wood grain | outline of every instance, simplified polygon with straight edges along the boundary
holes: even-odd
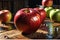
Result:
[[[47,34],[48,32],[41,30],[37,30],[36,33],[28,35],[22,35],[22,32],[21,32],[17,30],[10,30],[12,31],[8,31],[1,33],[0,34],[0,38],[4,38],[4,36],[9,36],[7,37],[11,38],[15,39],[13,38],[17,39],[16,38],[20,39],[24,39],[35,38],[39,38],[37,37],[38,35],[40,39],[41,33]]]
[[[0,33],[0,39],[4,39],[2,38],[7,39],[45,39],[46,38],[46,34],[49,32],[45,30],[41,30],[41,28],[39,28],[35,33],[28,35],[23,35],[22,32],[19,31],[15,29],[15,30],[6,31],[2,33]],[[54,27],[55,26],[60,26],[60,23],[56,23],[52,21]],[[50,22],[50,20],[45,20],[45,22]]]

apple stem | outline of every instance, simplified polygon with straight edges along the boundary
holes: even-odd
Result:
[[[26,8],[25,13],[28,13],[30,11],[27,9]]]

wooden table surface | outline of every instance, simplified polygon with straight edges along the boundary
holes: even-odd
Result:
[[[22,32],[21,32],[17,30],[9,30],[11,31],[7,31],[0,33],[0,39],[4,38],[8,38],[8,37],[12,39],[30,39],[41,38],[45,38],[45,34],[47,34],[49,32],[41,30],[37,30],[36,33],[35,33],[28,35],[22,35]],[[44,34],[42,34],[43,32]]]
[[[0,39],[4,39],[2,38],[7,39],[46,39],[46,34],[49,32],[45,30],[41,30],[40,27],[35,33],[28,35],[23,35],[22,32],[19,31],[15,29],[14,30],[4,31],[0,33]],[[52,25],[56,26],[60,26],[60,23],[55,23]],[[49,21],[51,20],[47,20],[45,21]],[[59,35],[59,37],[60,37],[60,36]]]

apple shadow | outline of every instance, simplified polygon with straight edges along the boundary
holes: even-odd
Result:
[[[41,30],[48,31],[48,28],[44,26],[38,28]]]
[[[25,35],[27,34],[22,33],[22,35],[30,39],[46,39],[46,35],[42,33],[37,32],[29,35]]]

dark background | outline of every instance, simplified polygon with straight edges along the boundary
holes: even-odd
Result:
[[[36,5],[41,5],[41,1],[43,0],[0,0],[0,10],[3,9],[7,9],[11,11],[13,13],[14,13],[18,10],[24,7],[28,7],[26,6],[32,7],[36,7]],[[53,0],[53,5],[60,5],[60,2],[59,4],[60,0]]]
[[[43,0],[0,0],[0,10],[7,9],[11,11],[14,17],[15,14],[18,10],[28,6],[28,7],[32,7],[33,8],[37,6],[35,5],[41,5],[41,1]],[[53,5],[60,5],[60,2],[59,4],[60,0],[53,0]]]
[[[42,0],[29,0],[28,6],[29,5],[31,7],[35,7],[37,5],[41,5]],[[60,0],[53,0],[53,5],[60,5],[60,2],[59,4]]]

